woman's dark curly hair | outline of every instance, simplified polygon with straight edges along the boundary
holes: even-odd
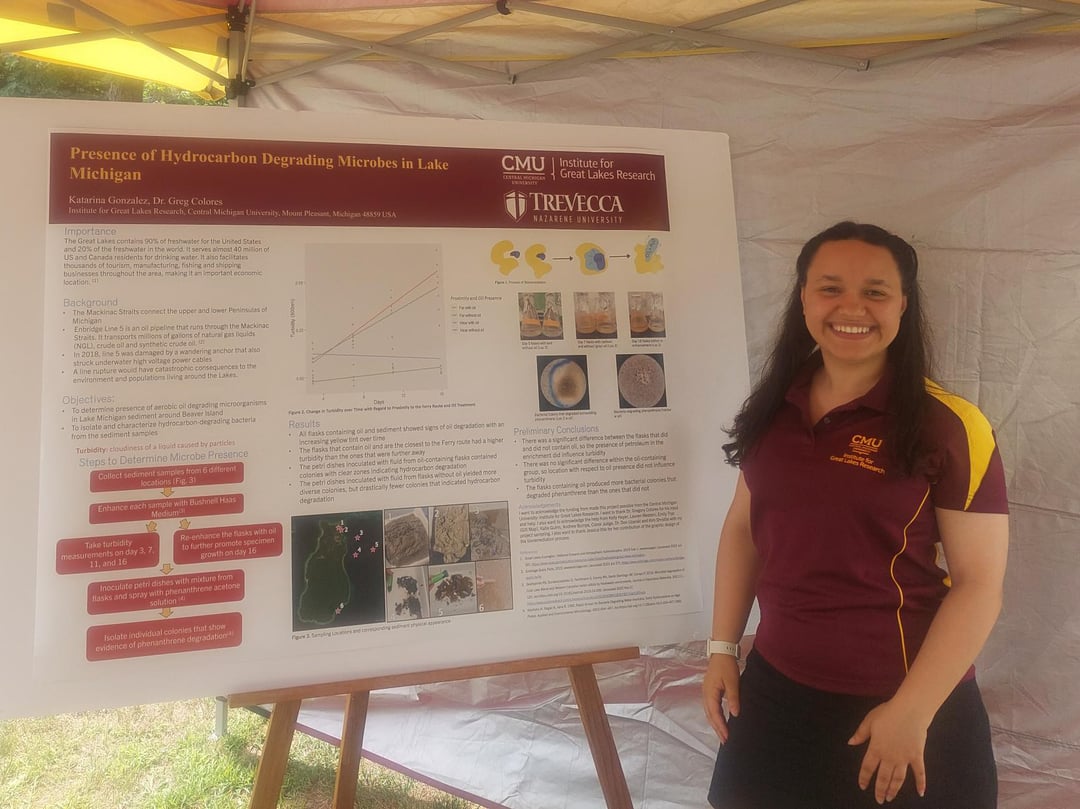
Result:
[[[786,393],[800,370],[816,351],[816,344],[805,325],[801,297],[809,267],[822,244],[833,241],[855,240],[886,248],[894,258],[902,280],[902,290],[908,301],[896,337],[887,349],[893,376],[891,407],[895,417],[890,443],[895,457],[908,475],[912,473],[920,453],[920,435],[926,400],[925,380],[929,373],[930,354],[917,277],[918,261],[915,249],[903,239],[875,225],[843,221],[817,234],[804,245],[796,262],[796,277],[779,328],[778,335],[761,377],[727,431],[733,441],[723,446],[728,463],[738,466],[761,438],[784,402]]]

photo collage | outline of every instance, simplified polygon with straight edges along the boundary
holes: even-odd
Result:
[[[616,347],[622,329],[626,328],[632,346],[643,349],[660,347],[666,332],[663,292],[631,291],[622,296],[610,291],[593,292],[534,292],[517,294],[521,343],[564,341],[570,329],[579,349],[592,350],[594,366],[591,372],[613,373],[617,384],[619,409],[665,408],[668,404],[663,354],[658,352],[613,353],[605,368],[597,370],[595,349]],[[598,405],[590,397],[589,358],[586,354],[542,354],[535,357],[539,412],[586,411]]]
[[[292,518],[293,606],[293,631],[366,624],[406,621],[513,609],[510,530],[508,504],[504,501],[414,507],[397,509],[302,516]]]

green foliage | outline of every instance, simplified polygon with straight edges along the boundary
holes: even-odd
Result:
[[[143,82],[142,101],[148,103],[158,103],[209,106],[227,106],[228,102],[224,97],[216,101],[211,101],[191,92],[166,85],[148,81]]]
[[[126,101],[195,105],[225,105],[225,101],[212,102],[187,91],[161,84],[118,76],[98,71],[42,61],[11,54],[0,54],[0,96],[93,100]]]
[[[3,53],[0,57],[0,96],[81,99],[101,99],[107,97],[111,78],[107,74],[40,61]]]

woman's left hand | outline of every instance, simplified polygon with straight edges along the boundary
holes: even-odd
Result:
[[[867,714],[847,743],[854,746],[869,742],[858,777],[859,788],[866,790],[875,779],[874,793],[878,804],[893,800],[903,785],[910,767],[914,777],[916,789],[920,797],[926,793],[926,777],[923,754],[929,723],[921,721],[913,712],[890,700],[876,707]]]

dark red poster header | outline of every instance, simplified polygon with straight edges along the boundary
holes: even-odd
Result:
[[[656,154],[465,148],[99,134],[54,133],[51,137],[50,222],[56,224],[165,224],[508,228],[668,231],[669,221],[664,156]]]

